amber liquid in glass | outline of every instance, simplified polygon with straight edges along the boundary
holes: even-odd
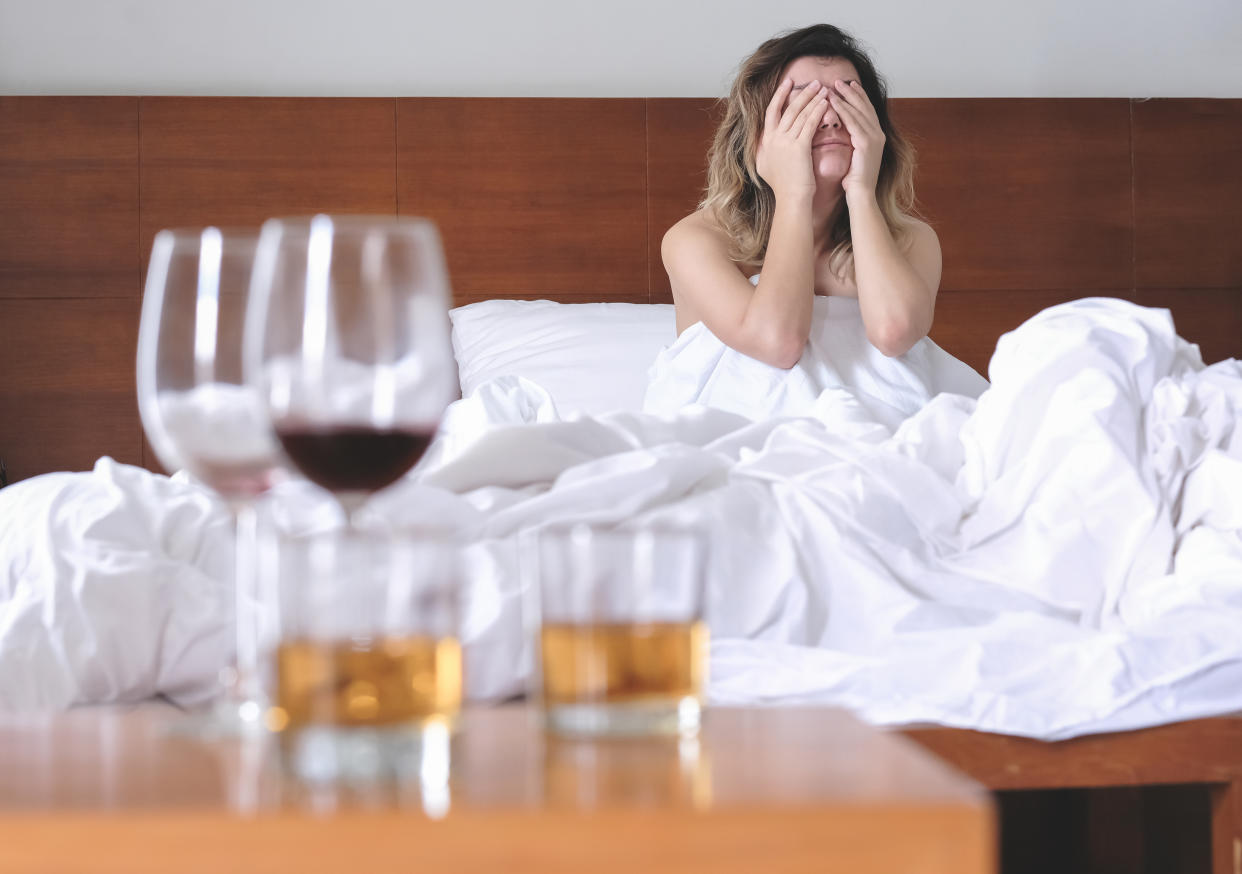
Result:
[[[541,628],[541,645],[543,696],[547,704],[619,704],[701,697],[704,683],[708,636],[705,622],[681,622],[580,624],[550,623]]]
[[[277,650],[277,702],[268,715],[268,725],[274,730],[294,730],[310,725],[352,727],[376,727],[416,724],[438,719],[453,722],[460,708],[462,693],[462,663],[460,643],[455,639],[426,636],[396,637],[390,636],[339,641],[293,640],[282,643]]]

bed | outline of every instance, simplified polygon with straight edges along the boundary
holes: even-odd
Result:
[[[667,304],[672,300],[659,258],[659,238],[697,199],[715,108],[709,99],[374,99],[5,97],[0,102],[0,315],[6,339],[0,346],[0,453],[14,481],[48,471],[88,469],[100,455],[157,469],[137,422],[133,366],[141,281],[153,236],[159,228],[203,224],[254,224],[271,215],[317,211],[429,215],[441,225],[458,306],[498,299],[544,299],[566,304]],[[983,373],[1000,336],[1049,306],[1090,295],[1170,309],[1180,335],[1198,344],[1205,363],[1242,356],[1242,266],[1235,228],[1242,224],[1242,179],[1231,159],[1242,147],[1242,100],[894,100],[893,112],[920,151],[919,195],[945,249],[945,268],[932,338]],[[1213,718],[1050,744],[958,729],[910,728],[910,735],[993,789],[1189,784],[1210,787],[1213,870],[1232,870],[1242,828],[1234,787],[1242,767],[1233,719]]]

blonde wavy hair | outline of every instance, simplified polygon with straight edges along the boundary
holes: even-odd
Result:
[[[886,136],[877,185],[877,201],[891,234],[899,241],[917,213],[913,182],[916,153],[890,120],[886,84],[867,55],[850,35],[832,25],[818,24],[770,38],[742,63],[725,103],[724,117],[716,132],[709,154],[706,193],[699,206],[711,212],[730,238],[730,256],[738,263],[759,268],[764,261],[775,208],[774,191],[758,174],[756,156],[767,107],[788,64],[802,57],[839,58],[852,62]],[[848,207],[844,208],[831,229],[829,269],[840,277],[853,275],[853,256]]]

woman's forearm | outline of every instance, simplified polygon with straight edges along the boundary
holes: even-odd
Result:
[[[869,341],[887,356],[897,356],[907,351],[931,329],[935,289],[929,289],[896,244],[889,230],[873,193],[859,195],[847,194],[851,228],[855,275],[861,313]]]
[[[752,331],[766,333],[768,343],[784,351],[778,357],[785,366],[793,366],[801,355],[810,331],[813,309],[814,285],[813,228],[811,218],[812,195],[808,193],[805,197],[788,197],[777,202],[761,275],[745,316],[745,323]]]

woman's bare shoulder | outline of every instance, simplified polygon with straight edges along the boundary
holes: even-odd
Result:
[[[901,249],[906,259],[927,286],[934,297],[939,288],[943,270],[942,252],[938,237],[934,229],[926,223],[917,219],[912,219],[905,229],[902,238]]]
[[[693,295],[695,286],[715,292],[722,281],[729,282],[733,276],[739,276],[748,281],[749,274],[756,271],[753,267],[733,260],[732,241],[727,231],[707,209],[700,209],[675,223],[664,235],[661,248],[662,260],[672,283],[675,299],[688,289]]]
[[[726,321],[738,310],[744,311],[746,303],[753,291],[742,268],[730,256],[730,240],[727,233],[708,211],[701,209],[678,221],[664,234],[661,253],[677,310],[678,333],[697,321],[704,321],[711,325],[714,313],[718,319],[722,312]]]
[[[902,250],[907,252],[917,245],[925,247],[933,242],[939,248],[938,236],[932,226],[923,220],[913,217],[908,217],[900,235]]]
[[[676,250],[689,247],[699,251],[706,248],[723,253],[727,253],[729,245],[728,235],[708,209],[700,208],[672,225],[663,237],[664,255],[669,255],[669,246]]]

